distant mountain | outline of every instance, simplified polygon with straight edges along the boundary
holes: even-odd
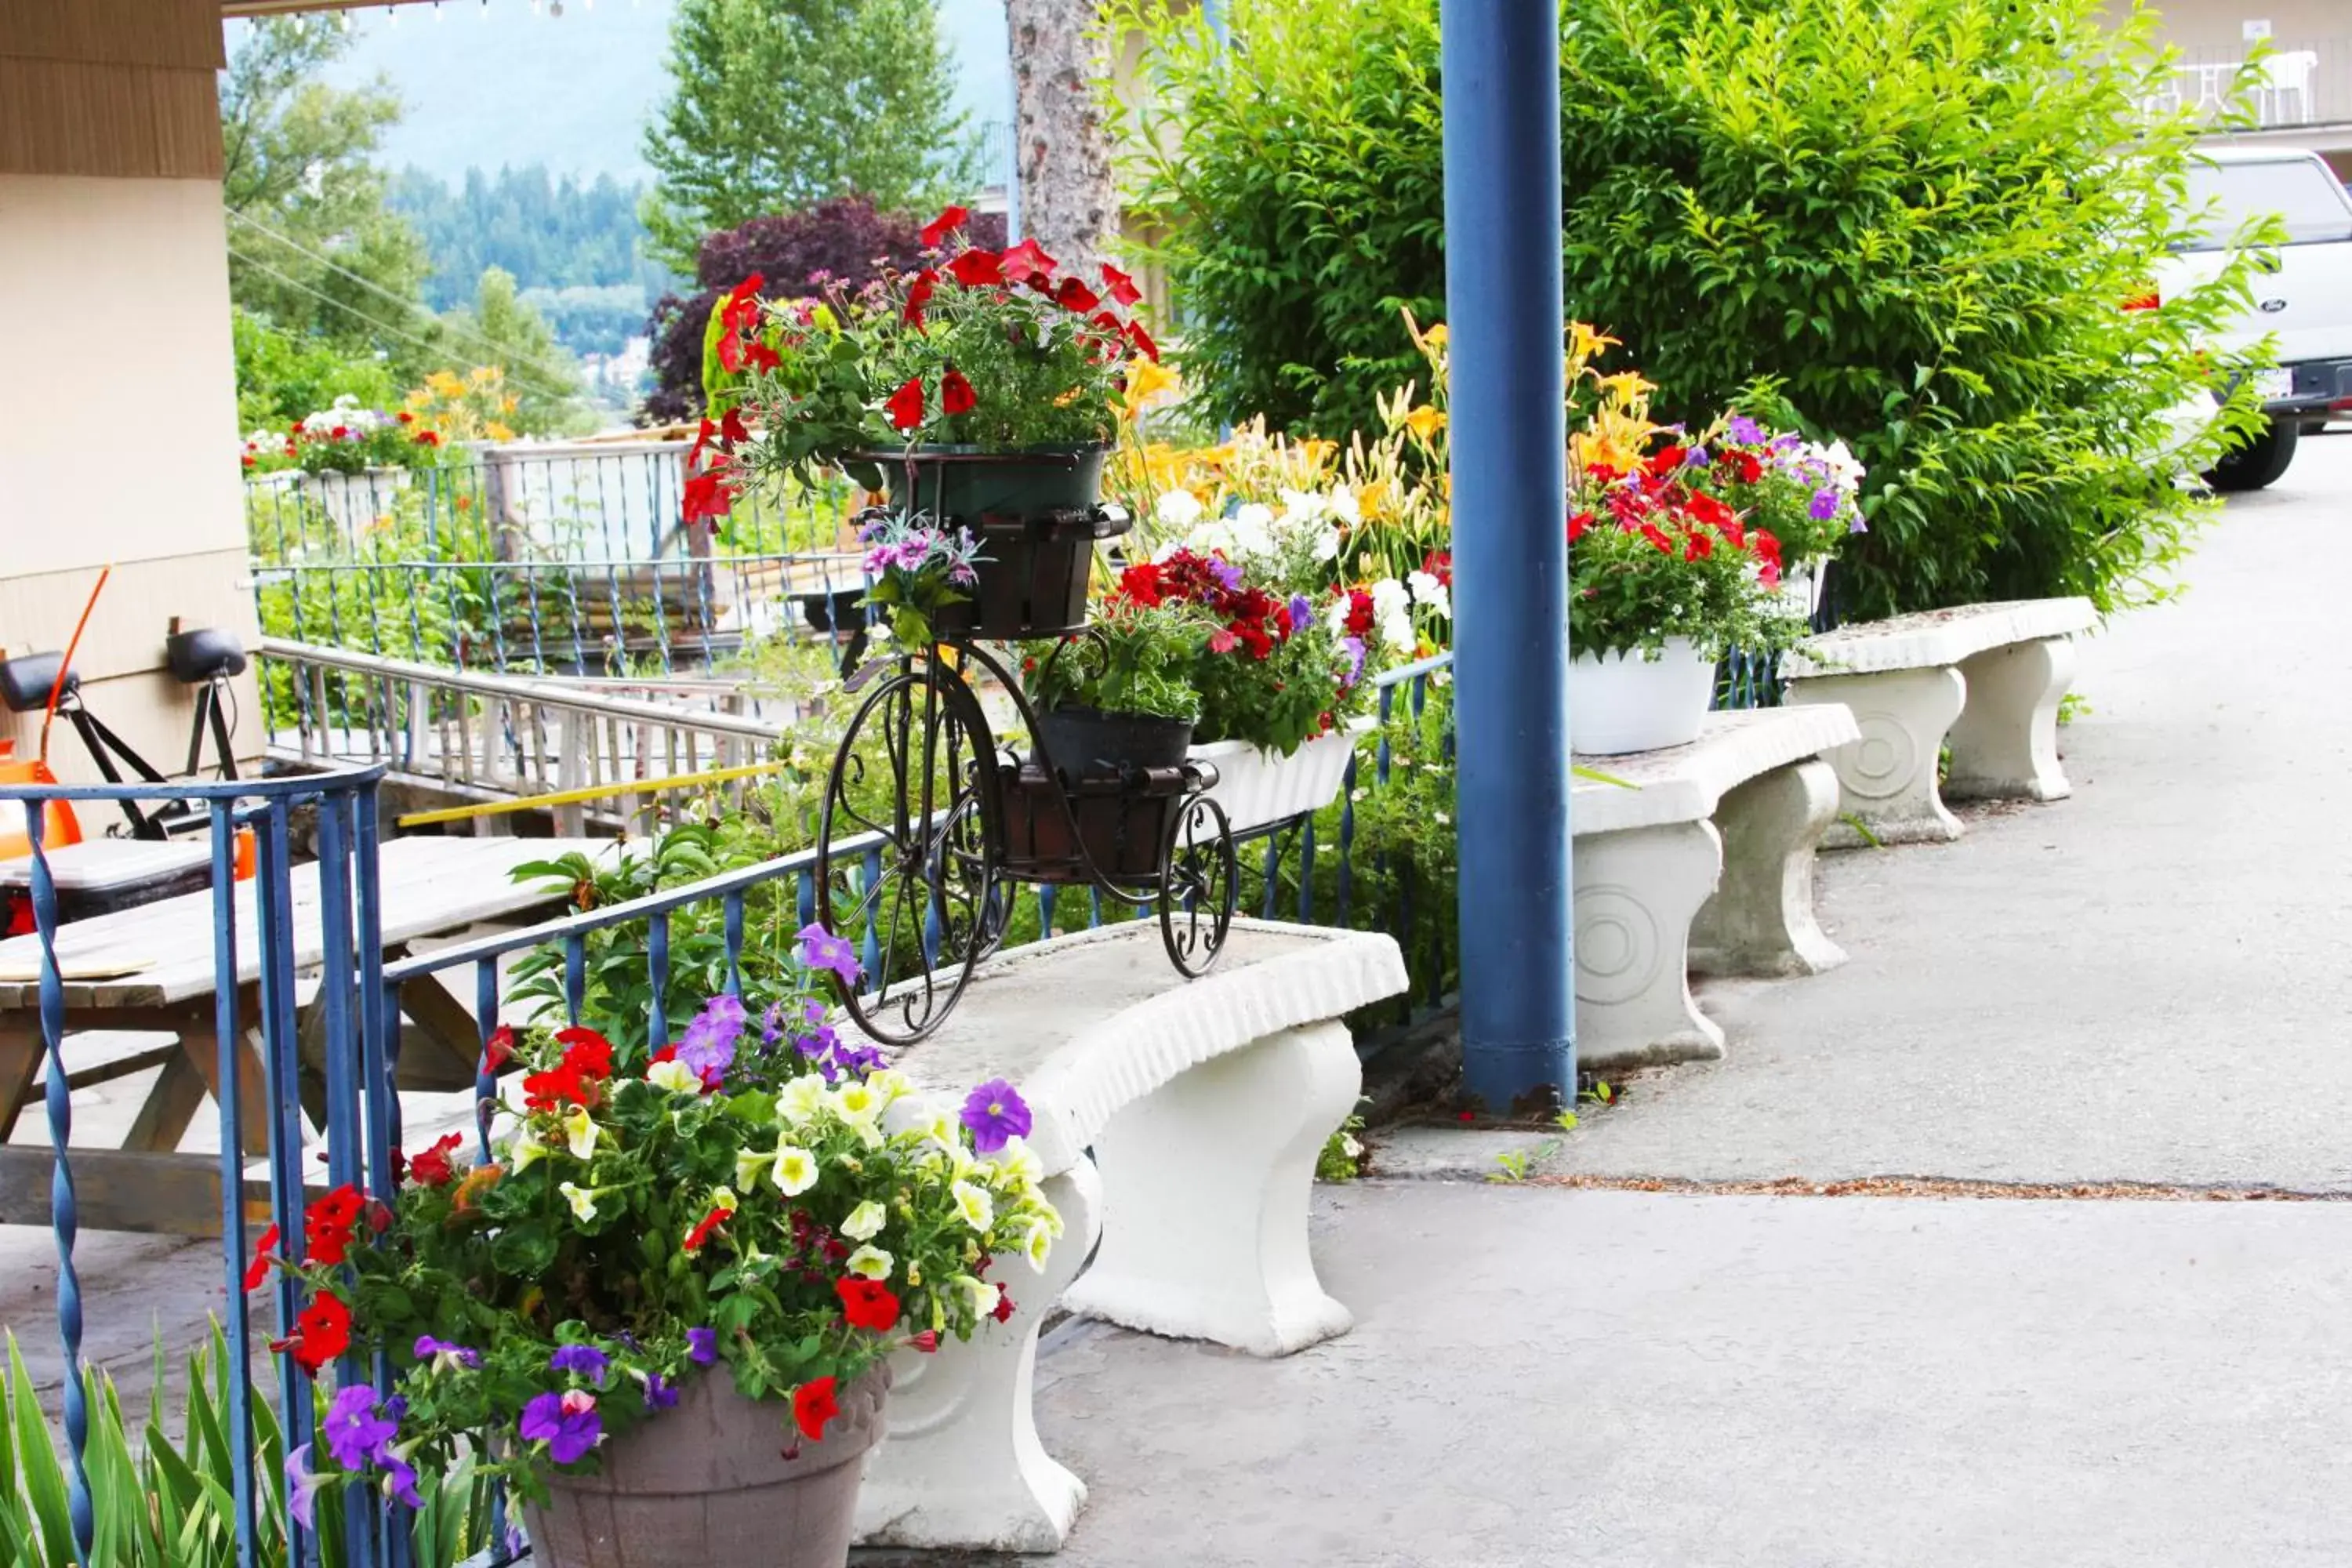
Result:
[[[667,47],[674,0],[445,0],[437,5],[345,12],[356,40],[331,77],[341,86],[386,75],[404,104],[404,121],[386,136],[380,161],[389,168],[415,167],[457,184],[469,168],[543,165],[552,175],[638,181],[649,175],[639,149],[642,129],[667,89]],[[960,63],[959,97],[976,122],[1009,120],[1010,83],[1003,0],[940,0],[941,26]]]

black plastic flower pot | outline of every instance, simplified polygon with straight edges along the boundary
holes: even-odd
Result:
[[[1096,542],[1125,534],[1131,523],[1123,511],[1098,503],[1106,447],[1094,446],[1001,453],[947,447],[918,447],[908,451],[861,454],[882,466],[890,502],[972,531],[982,542],[968,599],[942,608],[931,618],[937,635],[1009,641],[1060,635],[1085,627]]]
[[[1070,784],[1090,776],[1116,776],[1145,769],[1179,767],[1183,763],[1193,727],[1192,721],[1155,715],[1102,711],[1092,708],[1072,706],[1044,710],[1036,715],[1042,762]]]

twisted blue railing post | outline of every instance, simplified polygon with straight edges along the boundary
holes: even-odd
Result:
[[[54,946],[58,912],[56,889],[45,849],[46,801],[33,800],[26,805],[26,833],[32,855],[31,894],[41,953],[37,1008],[45,1053],[45,1102],[54,1152],[51,1199],[53,1229],[58,1247],[58,1318],[65,1356],[63,1399],[69,1453],[69,1514],[78,1563],[89,1568],[94,1530],[94,1513],[86,1464],[89,1420],[82,1360],[83,1312],[79,1282],[73,1254],[78,1234],[78,1209],[69,1154],[71,1115],[68,1073],[63,1058],[64,1004],[61,974]]]
[[[242,1045],[236,913],[236,838],[237,828],[233,800],[216,798],[211,802],[215,1029],[219,1084],[238,1085]],[[241,1368],[251,1329],[246,1281],[243,1097],[233,1090],[217,1098],[226,1287],[225,1342]],[[256,1568],[257,1510],[251,1447],[251,1378],[235,1369],[228,1369],[225,1418],[232,1470],[232,1496],[237,1568]]]

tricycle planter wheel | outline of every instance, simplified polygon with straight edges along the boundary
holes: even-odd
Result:
[[[863,700],[844,733],[820,807],[814,874],[817,913],[824,929],[852,943],[864,971],[856,984],[837,983],[843,1004],[866,1034],[887,1044],[909,1045],[935,1029],[958,1000],[974,964],[1002,941],[1007,904],[994,886],[1003,819],[992,741],[976,699],[952,670],[929,659],[906,663]]]
[[[533,1563],[541,1568],[704,1568],[719,1563],[772,1568],[841,1568],[847,1559],[865,1458],[885,1431],[883,1408],[889,1383],[887,1363],[840,1387],[837,1414],[817,1443],[797,1437],[788,1400],[748,1400],[724,1368],[716,1368],[685,1384],[677,1405],[644,1422],[602,1449],[597,1474],[550,1476],[548,1501],[524,1507]]]
[[[1239,880],[1237,854],[1224,811],[1214,800],[1196,794],[1182,803],[1173,818],[1162,860],[1159,909],[1163,944],[1173,965],[1189,979],[1207,973],[1221,954],[1236,905]]]

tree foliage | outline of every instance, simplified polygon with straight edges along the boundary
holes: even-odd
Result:
[[[645,134],[646,153],[658,178],[646,215],[659,256],[688,271],[703,235],[854,192],[867,195],[884,210],[933,208],[969,192],[977,182],[978,146],[953,99],[956,68],[937,28],[936,0],[680,0],[670,36],[673,89]]]
[[[390,203],[421,235],[433,258],[424,298],[438,310],[470,300],[485,269],[495,266],[511,274],[524,291],[634,286],[641,292],[636,313],[674,282],[670,270],[652,257],[638,211],[646,188],[603,174],[592,181],[551,177],[545,166],[534,164],[520,169],[500,167],[494,174],[471,167],[457,186],[413,166],[400,174],[391,185]]]
[[[2168,73],[2148,13],[2105,18],[2095,0],[1999,6],[1978,0],[1570,0],[1563,9],[1561,138],[1568,310],[1622,338],[1668,416],[1698,416],[1728,402],[1848,442],[1868,465],[1871,531],[1843,564],[1850,616],[1983,599],[2083,593],[2108,608],[2155,593],[2200,511],[2175,479],[2214,455],[2221,437],[2167,456],[2165,410],[2226,380],[2246,362],[2199,352],[2219,320],[2247,300],[2242,264],[2145,312],[2119,309],[2187,226],[2185,174],[2197,129],[2185,115],[2150,121],[2140,109]],[[1395,301],[1426,318],[1444,297],[1436,0],[1234,0],[1233,54],[1220,54],[1199,19],[1118,0],[1114,22],[1143,29],[1151,101],[1124,108],[1143,213],[1171,233],[1160,253],[1189,322],[1187,368],[1215,413],[1338,433],[1373,420],[1372,395],[1415,368]]]
[[[382,133],[399,119],[400,106],[384,78],[357,89],[335,89],[316,79],[320,70],[344,52],[349,36],[333,17],[281,17],[256,21],[222,72],[220,89],[232,294],[238,306],[289,331],[314,333],[348,347],[373,347],[407,370],[418,368],[429,355],[409,337],[423,335],[400,301],[415,300],[428,262],[417,235],[385,205],[385,179],[371,162]]]
[[[518,405],[503,421],[520,434],[538,435],[571,433],[590,423],[579,403],[579,373],[572,355],[556,342],[547,322],[519,293],[513,275],[494,266],[482,272],[472,304],[447,311],[442,321],[452,363],[499,366]]]
[[[721,295],[755,273],[765,279],[767,299],[793,299],[814,294],[824,281],[836,279],[854,291],[879,276],[884,267],[904,269],[918,264],[923,249],[919,232],[925,218],[882,211],[867,197],[853,195],[824,201],[802,211],[766,216],[705,237],[698,247],[694,269],[698,290],[690,296],[666,295],[656,305],[648,331],[652,333],[651,368],[656,385],[644,408],[646,419],[657,422],[690,418],[701,410],[705,343],[710,314]],[[975,246],[999,248],[1006,242],[1003,215],[979,215],[967,230]]]

